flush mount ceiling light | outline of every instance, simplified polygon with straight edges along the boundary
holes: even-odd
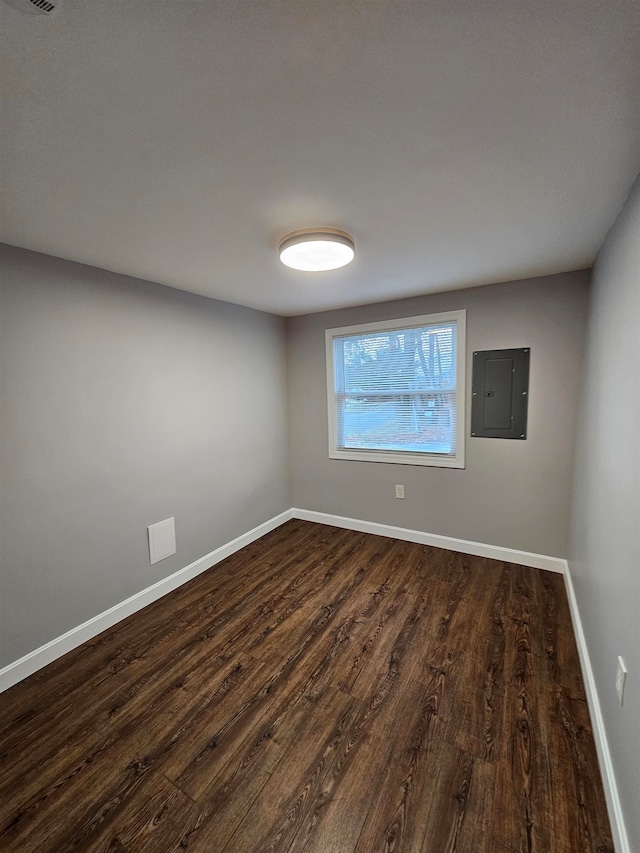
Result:
[[[323,271],[335,269],[344,266],[353,260],[355,252],[354,240],[348,233],[336,229],[326,228],[311,228],[295,231],[285,236],[281,241],[279,247],[280,260],[287,266],[294,269],[304,271]]]

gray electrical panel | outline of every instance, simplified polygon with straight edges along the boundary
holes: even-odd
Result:
[[[486,351],[477,351],[473,353],[472,405],[471,416],[471,436],[476,437],[516,439],[526,440],[528,399],[530,348]]]

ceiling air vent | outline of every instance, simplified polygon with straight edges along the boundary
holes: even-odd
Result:
[[[23,12],[30,14],[50,14],[55,11],[58,5],[58,2],[50,2],[50,0],[5,0],[9,5]]]

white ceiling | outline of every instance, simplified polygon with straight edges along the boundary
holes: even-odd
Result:
[[[2,75],[3,242],[285,315],[589,267],[640,168],[640,0],[279,0],[61,0],[56,14],[37,17],[22,14],[0,1]],[[357,259],[341,271],[299,274],[280,265],[275,251],[280,237],[291,230],[330,224],[355,235]]]

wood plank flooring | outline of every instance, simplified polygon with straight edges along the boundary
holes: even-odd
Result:
[[[0,696],[0,849],[28,853],[79,851],[202,851],[208,853],[315,853],[612,853],[613,847],[575,644],[561,575],[302,521],[290,521],[166,597],[70,653]]]

